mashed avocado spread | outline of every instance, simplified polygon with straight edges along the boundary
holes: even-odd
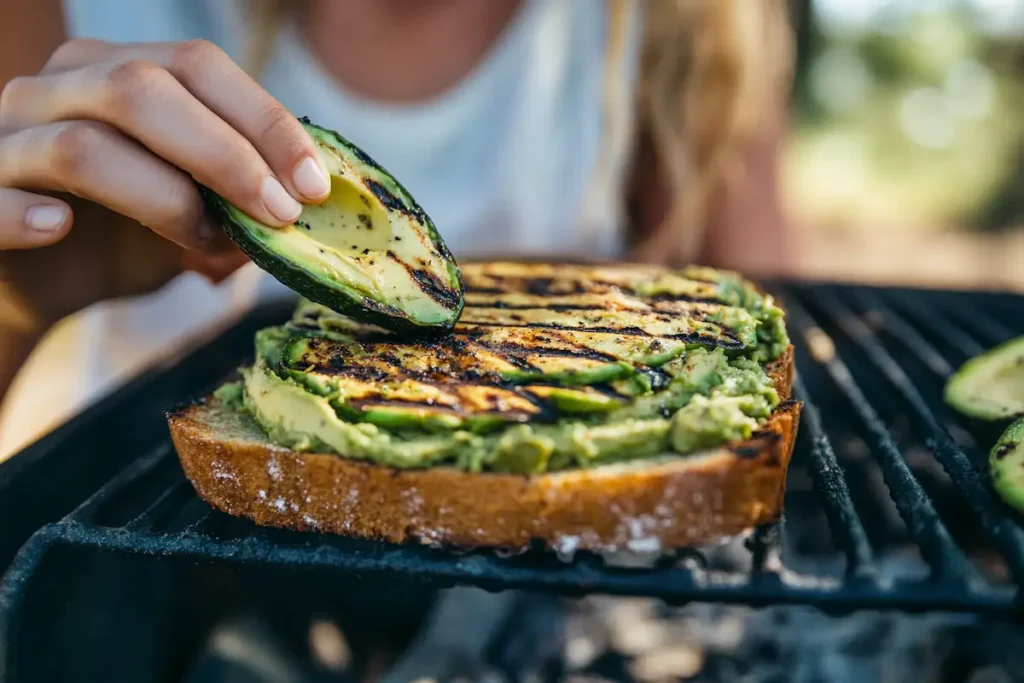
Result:
[[[639,266],[614,267],[492,263],[463,266],[467,287],[465,313],[452,334],[439,338],[412,340],[355,322],[318,305],[302,301],[290,323],[257,333],[255,364],[242,370],[242,381],[220,388],[216,398],[250,414],[273,442],[296,450],[330,452],[398,468],[420,468],[444,464],[472,471],[538,473],[639,458],[689,453],[752,436],[780,401],[762,364],[778,357],[789,344],[781,311],[773,301],[733,274],[702,268],[668,271]]]

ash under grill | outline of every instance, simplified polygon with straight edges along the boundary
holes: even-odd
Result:
[[[782,283],[772,288],[788,310],[790,332],[797,347],[797,396],[806,406],[790,474],[784,521],[716,548],[684,552],[643,569],[611,566],[602,558],[581,553],[569,558],[533,552],[513,558],[485,552],[458,555],[426,547],[389,545],[262,528],[215,511],[197,498],[182,474],[167,435],[163,412],[168,406],[205,391],[247,357],[254,330],[286,318],[289,308],[261,310],[173,367],[154,370],[0,467],[0,518],[14,522],[0,534],[0,568],[10,564],[0,588],[0,610],[9,644],[29,635],[24,608],[50,558],[84,552],[108,555],[151,555],[258,568],[284,568],[408,580],[418,587],[478,586],[490,590],[517,588],[576,596],[592,592],[660,598],[670,604],[722,602],[759,606],[782,603],[815,605],[832,612],[877,608],[1019,614],[1024,568],[1024,534],[1020,519],[993,495],[986,477],[986,455],[999,429],[967,419],[942,406],[941,393],[946,377],[967,358],[1024,332],[1024,299],[1012,295],[883,289],[840,285]],[[911,569],[896,575],[885,569],[896,555]]]

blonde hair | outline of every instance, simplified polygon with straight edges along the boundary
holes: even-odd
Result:
[[[674,189],[664,221],[637,249],[640,256],[653,260],[682,261],[693,259],[699,249],[707,219],[708,200],[726,174],[739,171],[737,152],[763,130],[765,112],[777,116],[787,93],[792,57],[792,40],[784,0],[652,0],[646,3],[644,48],[639,87],[638,126],[650,136],[665,181]]]
[[[664,221],[635,247],[635,256],[645,260],[679,263],[695,259],[704,238],[710,196],[728,174],[740,171],[737,152],[761,131],[763,113],[776,111],[788,91],[792,43],[785,0],[609,0],[610,16],[603,102],[606,139],[598,167],[608,162],[612,141],[635,146],[641,132],[651,140],[663,182],[672,190]],[[246,65],[251,73],[259,73],[269,57],[278,24],[286,8],[284,0],[250,0],[252,23]],[[643,49],[638,89],[622,88],[618,67],[626,41],[627,3],[643,1],[644,23]],[[636,111],[633,130],[625,130],[630,107]],[[636,102],[622,102],[622,92],[636,92]]]

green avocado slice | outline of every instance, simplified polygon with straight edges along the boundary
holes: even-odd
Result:
[[[305,205],[295,224],[278,229],[261,224],[207,188],[200,188],[207,204],[230,238],[259,266],[299,294],[340,314],[393,331],[450,330],[458,319],[464,305],[464,290],[460,269],[430,219],[401,184],[360,149],[335,132],[301,120],[317,145],[320,160],[331,175],[331,195],[320,205]]]
[[[1018,337],[966,362],[948,381],[944,393],[945,401],[955,409],[971,417],[987,420],[1001,420],[1024,414],[1024,337]]]
[[[990,454],[989,464],[994,488],[1009,505],[1024,512],[1024,417],[1011,424],[994,446]]]
[[[576,389],[546,386],[532,386],[524,388],[526,391],[541,399],[550,403],[558,413],[569,414],[607,413],[622,406],[623,402],[613,397],[608,396],[588,387],[584,387]]]

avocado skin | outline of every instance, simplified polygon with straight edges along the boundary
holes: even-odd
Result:
[[[1024,512],[1024,417],[1010,425],[992,448],[989,458],[989,465],[994,489],[1006,503],[1019,511]]]
[[[460,318],[464,305],[464,285],[460,268],[430,219],[400,183],[387,174],[404,195],[417,219],[421,230],[425,231],[445,262],[453,291],[441,301],[452,313],[439,324],[421,324],[412,320],[398,308],[366,297],[337,280],[327,285],[288,258],[267,248],[252,236],[250,232],[230,214],[228,202],[210,188],[197,183],[200,194],[207,209],[229,238],[260,268],[273,276],[290,289],[309,300],[323,305],[340,314],[396,332],[411,333],[422,336],[440,335],[449,332]],[[336,132],[313,124],[305,116],[298,119],[312,135],[331,136],[339,148],[358,158],[360,162],[384,173],[388,173],[363,151]]]
[[[319,133],[323,135],[333,137],[338,146],[347,150],[364,164],[386,175],[404,196],[420,219],[421,228],[425,230],[447,265],[449,276],[456,286],[458,293],[457,310],[448,329],[452,327],[460,316],[464,303],[464,285],[461,270],[456,260],[441,237],[432,221],[401,182],[380,165],[364,151],[336,131],[312,123],[309,118],[304,116],[298,119],[311,134]]]

